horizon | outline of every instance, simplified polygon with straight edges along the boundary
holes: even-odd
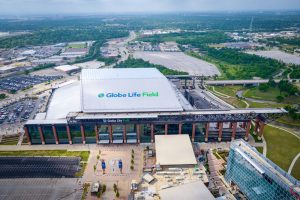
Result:
[[[12,0],[0,2],[1,16],[30,16],[61,15],[65,16],[70,15],[105,15],[128,14],[159,14],[182,13],[212,13],[249,12],[288,12],[286,11],[296,12],[300,10],[300,3],[296,0],[281,0],[274,2],[271,0],[267,0],[263,2],[256,0],[247,0],[243,1],[235,0],[189,0],[185,1],[173,0],[155,0],[151,1],[147,0],[116,0],[114,1],[100,0],[45,0],[41,1],[37,0],[27,0],[23,1],[19,0]]]

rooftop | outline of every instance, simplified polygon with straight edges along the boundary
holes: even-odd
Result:
[[[196,160],[191,142],[189,136],[190,135],[184,134],[180,135],[155,135],[156,160],[156,164],[158,164],[162,166],[165,165],[193,165],[197,163]]]
[[[198,200],[202,199],[209,200],[213,200],[215,199],[211,193],[207,188],[202,182],[203,181],[197,181],[195,182],[189,183],[173,187],[161,190],[160,192],[159,190],[159,194],[162,200],[170,200],[179,199]]]
[[[83,112],[88,113],[122,112],[136,112],[159,111],[182,111],[183,109],[175,92],[167,78],[155,68],[127,68],[123,69],[83,69],[81,77],[81,107]]]

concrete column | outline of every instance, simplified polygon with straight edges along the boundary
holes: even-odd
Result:
[[[166,122],[165,127],[165,135],[169,134],[168,133],[168,124]]]
[[[237,122],[233,122],[232,125],[232,136],[231,140],[233,141],[235,138],[237,126]]]
[[[26,126],[24,126],[24,133],[27,139],[27,142],[30,146],[31,144],[31,140],[30,135],[28,129],[28,127]]]
[[[192,142],[194,142],[195,138],[196,125],[194,122],[192,125]]]
[[[250,121],[246,123],[246,129],[245,140],[248,141],[249,137],[250,130],[251,126],[251,121]]]
[[[99,142],[99,132],[98,127],[96,124],[95,126],[94,130],[95,129],[96,143],[97,145]]]
[[[242,126],[241,126],[244,130],[246,127],[246,122],[242,122]]]
[[[209,122],[207,122],[205,126],[206,131],[205,138],[205,142],[208,142],[209,126]]]
[[[217,123],[219,124],[218,131],[218,141],[221,142],[222,140],[223,124],[223,122],[221,122]]]
[[[258,138],[257,136],[258,140],[261,140],[262,138],[263,133],[265,125],[266,124],[262,121],[260,121],[259,126]]]
[[[59,144],[59,140],[56,129],[55,125],[52,125],[52,130],[55,140],[56,144]]]
[[[140,141],[140,125],[138,124],[136,124],[137,134],[137,142],[139,145]]]
[[[42,128],[40,124],[38,127],[38,129],[43,146],[45,143],[45,141]]]
[[[108,126],[109,130],[109,137],[110,143],[114,142],[111,140],[113,140],[112,131],[112,125],[110,125]]]
[[[151,141],[153,144],[154,140],[154,124],[152,124],[150,125],[151,129]]]
[[[126,129],[126,125],[124,125],[123,128],[123,143],[126,143],[127,142],[126,138],[126,134],[127,130]]]
[[[72,140],[71,136],[70,129],[69,125],[66,125],[66,128],[69,142],[70,146],[72,144]]]
[[[82,143],[85,144],[85,133],[84,126],[81,124],[80,126],[82,138]]]
[[[182,123],[179,123],[178,126],[178,134],[182,134]]]

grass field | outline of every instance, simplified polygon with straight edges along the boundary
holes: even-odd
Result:
[[[263,147],[255,147],[259,153],[260,152],[262,155],[263,153]]]
[[[267,145],[267,157],[283,169],[287,171],[291,163],[294,158],[300,151],[300,139],[299,139],[293,135],[287,132],[267,125],[264,130],[264,137],[266,141]],[[300,177],[295,177],[299,179]]]
[[[300,180],[300,160],[298,157],[298,159],[294,165],[294,166],[292,170],[291,175],[297,179]]]
[[[87,162],[89,155],[89,151],[76,151],[58,150],[37,150],[39,151],[33,150],[27,150],[25,151],[0,151],[0,156],[64,156],[77,157],[81,157],[81,161]]]
[[[215,90],[224,94],[234,97],[236,96],[236,93],[237,91],[245,89],[243,86],[214,86]]]
[[[278,88],[270,88],[265,92],[261,91],[256,87],[252,88],[251,88],[245,91],[243,95],[245,97],[257,99],[263,100],[276,101],[276,97],[282,95],[283,97],[285,93],[280,94],[280,92]]]
[[[283,91],[280,95],[280,92],[278,88],[270,88],[265,92],[259,90],[258,87],[254,87],[247,90],[243,93],[243,96],[249,98],[257,99],[262,100],[267,100],[276,102],[277,101],[276,97],[281,95],[282,96],[284,97],[284,101],[281,103],[286,104],[298,104],[300,101],[300,97],[298,96],[285,96],[288,94],[284,92]]]
[[[281,123],[294,126],[299,126],[300,128],[300,119],[292,120],[294,119],[292,119],[288,116],[284,116],[276,120],[277,121]]]
[[[75,43],[77,44],[68,44],[67,48],[86,48],[86,44],[85,43],[79,44]]]

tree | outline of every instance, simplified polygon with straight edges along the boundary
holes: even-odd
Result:
[[[276,87],[277,84],[276,83],[273,78],[274,77],[270,77],[269,82],[268,80],[268,85],[271,87]]]
[[[258,90],[265,92],[269,89],[269,85],[265,83],[261,83],[263,84],[260,84],[258,88],[260,89]]]
[[[134,170],[134,166],[132,164],[130,167],[131,170]]]
[[[116,192],[116,197],[119,198],[120,196],[119,191]]]
[[[277,96],[277,98],[276,96],[277,102],[282,102],[284,99],[285,98],[281,96]]]

